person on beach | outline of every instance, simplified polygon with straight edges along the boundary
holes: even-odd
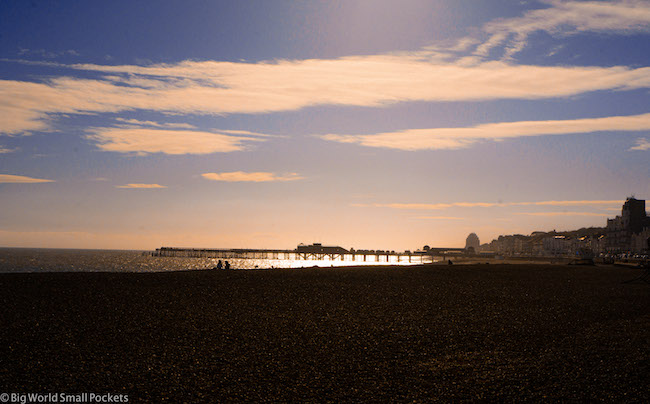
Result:
[[[222,261],[220,260],[219,260],[216,267],[217,270],[221,270],[223,267]]]
[[[228,270],[230,269],[230,265],[229,261],[225,261],[225,269]]]

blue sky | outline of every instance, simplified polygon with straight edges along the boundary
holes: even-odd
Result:
[[[231,2],[44,2],[3,1],[0,7],[0,246],[21,246],[148,249],[165,246],[290,248],[300,242],[320,242],[358,248],[413,249],[423,246],[462,246],[468,233],[476,232],[484,243],[502,234],[605,225],[605,219],[618,214],[625,196],[650,197],[650,1],[367,1],[335,2],[243,1]]]

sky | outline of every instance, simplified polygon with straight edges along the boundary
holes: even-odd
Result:
[[[625,197],[650,198],[650,1],[363,0],[337,1],[32,1],[2,0],[0,10],[0,247],[152,249],[162,246],[221,248],[289,248],[314,242],[363,249],[413,250],[423,247],[463,247],[468,234],[475,231],[483,244],[503,234],[519,234],[605,225],[607,218],[619,214]]]

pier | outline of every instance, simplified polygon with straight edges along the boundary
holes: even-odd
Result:
[[[316,243],[311,245],[300,245],[295,249],[290,250],[286,249],[217,249],[162,247],[157,249],[151,253],[152,256],[159,257],[213,258],[224,259],[265,259],[288,260],[319,260],[361,262],[420,263],[429,263],[434,262],[435,258],[444,259],[451,255],[459,256],[465,253],[465,248],[432,248],[426,251],[407,251],[401,252],[378,250],[349,250],[336,246],[326,246]]]

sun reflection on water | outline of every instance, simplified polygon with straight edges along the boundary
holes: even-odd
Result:
[[[219,259],[215,258],[155,257],[141,251],[79,250],[49,249],[28,249],[0,248],[0,272],[146,272],[177,271],[212,269],[216,267]],[[321,260],[275,259],[228,259],[232,269],[268,269],[322,267],[358,266],[379,265],[414,265],[432,262],[430,255],[422,262],[420,257],[413,257],[410,263],[407,257],[385,256],[379,256],[367,255],[365,262],[360,254],[355,261],[350,255],[346,255],[345,260],[328,258]],[[227,259],[221,259],[223,263]]]

